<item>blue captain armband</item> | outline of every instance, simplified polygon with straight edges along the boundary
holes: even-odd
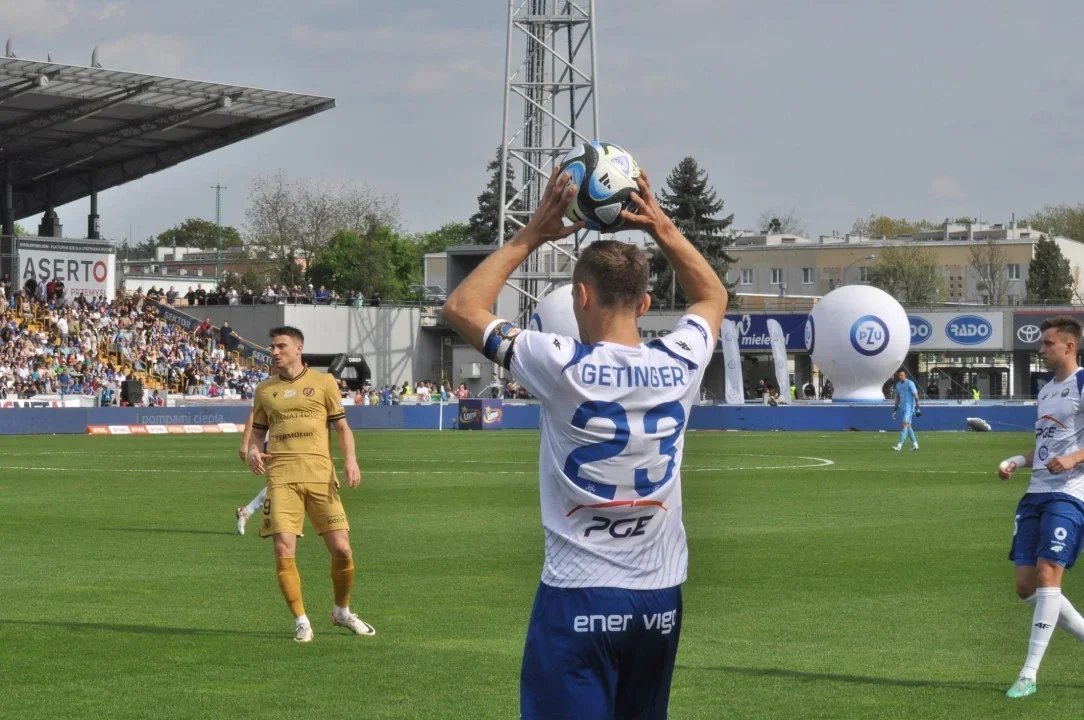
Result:
[[[486,330],[484,337],[483,354],[490,360],[500,365],[506,369],[510,369],[515,341],[522,329],[505,320],[499,319],[492,322]]]

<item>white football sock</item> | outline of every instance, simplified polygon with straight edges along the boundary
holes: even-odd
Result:
[[[257,495],[244,509],[246,516],[253,516],[262,506],[267,493],[267,488],[265,485]]]
[[[1072,634],[1079,640],[1084,641],[1084,617],[1075,608],[1064,594],[1061,597],[1061,605],[1059,617],[1057,625]],[[1036,604],[1036,595],[1034,594],[1025,600],[1026,603],[1033,606]]]
[[[334,615],[336,619],[341,620],[349,616],[350,612],[349,607],[344,608],[334,605],[333,608]]]
[[[1061,589],[1057,587],[1044,587],[1037,590],[1036,595],[1035,610],[1033,616],[1028,656],[1019,676],[1034,680],[1054,630],[1057,625],[1062,606]]]
[[[310,625],[307,615],[303,614],[295,619],[295,624],[298,628],[303,625]]]

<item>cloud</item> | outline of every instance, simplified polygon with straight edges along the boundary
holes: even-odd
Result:
[[[499,33],[459,28],[424,29],[390,26],[337,29],[326,29],[303,25],[290,28],[285,35],[288,46],[309,55],[350,55],[349,69],[352,83],[370,91],[423,96],[446,96],[499,87],[503,63],[491,61],[495,57],[501,57]]]
[[[3,18],[9,33],[17,38],[20,35],[36,36],[53,34],[67,29],[81,12],[79,4],[73,0],[13,0],[4,3]]]
[[[930,182],[929,189],[930,194],[935,198],[944,200],[946,199],[953,200],[966,198],[967,194],[965,190],[958,180],[949,176],[940,176],[935,178]]]
[[[182,68],[187,45],[185,40],[177,36],[146,33],[130,33],[120,38],[102,43],[99,47],[98,60],[104,67],[150,74],[175,75],[179,74]]]

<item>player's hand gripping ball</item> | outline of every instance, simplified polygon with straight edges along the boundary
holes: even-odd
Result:
[[[559,171],[568,173],[578,190],[566,211],[566,216],[574,222],[584,221],[589,229],[612,233],[619,229],[624,222],[621,217],[622,210],[636,211],[629,196],[638,189],[636,181],[640,174],[640,169],[633,157],[625,149],[610,143],[594,141],[575,147],[561,162]]]

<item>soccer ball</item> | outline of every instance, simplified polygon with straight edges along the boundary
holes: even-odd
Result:
[[[578,187],[578,191],[566,210],[566,215],[574,222],[584,221],[589,229],[610,232],[618,230],[623,223],[619,214],[631,205],[630,194],[637,189],[636,179],[640,176],[639,166],[627,151],[614,144],[596,141],[575,147],[561,162],[560,171],[571,174],[571,182]]]
[[[545,296],[537,305],[530,319],[528,329],[536,331],[540,331],[580,340],[580,333],[573,309],[572,284],[566,284],[555,289]]]

